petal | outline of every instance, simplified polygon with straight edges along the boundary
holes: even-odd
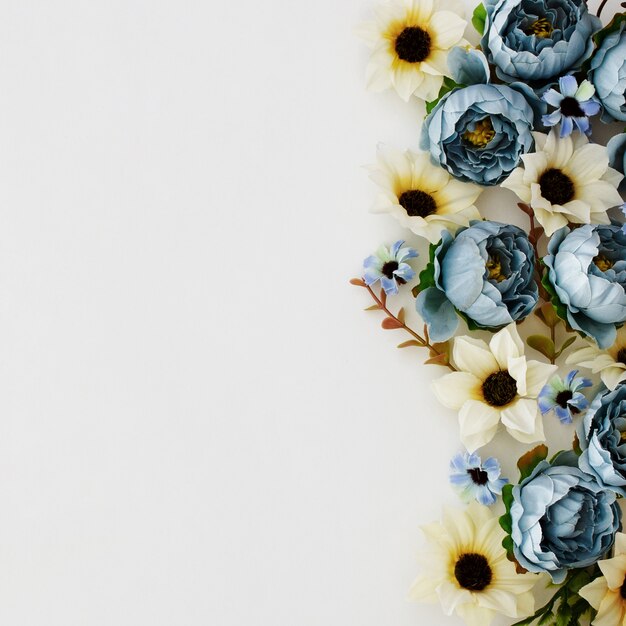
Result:
[[[473,373],[483,381],[492,373],[500,369],[494,356],[487,345],[484,341],[467,336],[461,336],[454,339],[453,354],[453,359],[456,365],[460,370]]]
[[[524,398],[520,398],[512,404],[503,409],[501,413],[501,420],[507,430],[519,432],[529,435],[533,435],[537,432],[538,410],[537,403],[530,399]]]
[[[467,372],[453,372],[442,377],[432,382],[431,386],[436,396],[440,403],[447,407],[459,411],[464,404],[468,399],[478,400],[482,399],[481,388],[482,384],[481,380],[472,374]]]
[[[508,368],[508,364],[509,358],[516,358],[523,355],[524,347],[515,324],[510,324],[495,334],[492,338],[489,344],[490,349],[498,363],[500,369],[505,370]]]
[[[461,441],[469,451],[473,451],[489,442],[495,436],[500,419],[500,413],[494,408],[482,402],[475,400],[468,400],[463,406],[459,412],[460,434]]]
[[[527,360],[526,385],[526,396],[532,398],[537,398],[543,387],[551,376],[557,371],[558,367],[557,365],[548,364],[533,360]]]

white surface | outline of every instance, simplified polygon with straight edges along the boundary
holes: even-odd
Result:
[[[402,335],[379,329],[380,316],[362,311],[369,301],[347,282],[375,246],[405,234],[392,219],[367,214],[374,190],[360,166],[373,160],[377,141],[417,148],[420,108],[391,95],[368,95],[363,86],[367,50],[353,35],[353,27],[370,14],[370,0],[256,1],[25,0],[0,3],[0,397],[0,623],[15,626],[199,626],[369,626],[461,623],[442,616],[439,608],[409,604],[405,595],[417,571],[418,526],[438,517],[442,503],[455,501],[447,485],[447,462],[459,445],[455,416],[436,404],[427,384],[440,371],[420,365],[421,353],[394,350]],[[491,205],[492,217],[513,196]]]

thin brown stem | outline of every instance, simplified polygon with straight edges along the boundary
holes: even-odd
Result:
[[[420,335],[408,326],[400,319],[388,309],[386,305],[367,284],[365,287],[373,299],[380,308],[383,311],[397,322],[401,328],[411,335],[421,346],[427,348],[436,355],[442,355],[443,353],[433,346],[430,341]],[[453,371],[459,371],[451,364],[447,362],[446,366]]]

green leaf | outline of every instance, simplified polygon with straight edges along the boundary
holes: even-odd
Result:
[[[448,77],[444,77],[443,83],[438,95],[436,99],[432,101],[426,102],[426,114],[429,115],[436,106],[445,95],[453,90],[457,88],[464,87],[464,85],[457,83],[452,79]]]
[[[418,294],[428,288],[436,286],[434,275],[434,259],[436,250],[440,243],[430,244],[429,249],[429,262],[419,275],[419,282],[417,286],[412,289],[412,293],[415,298]]]
[[[552,284],[550,283],[549,278],[549,272],[544,270],[543,276],[541,282],[544,287],[550,296],[552,305],[558,316],[559,317],[567,322],[567,309],[565,305],[561,303]],[[540,264],[545,267],[543,259]]]
[[[475,7],[472,17],[472,24],[478,33],[482,35],[484,33],[487,14],[485,6],[481,3]]]
[[[539,463],[547,458],[548,454],[548,448],[543,443],[528,452],[518,460],[517,465],[520,471],[520,482],[532,474],[532,473]]]
[[[550,328],[554,328],[560,323],[560,319],[556,313],[550,301],[541,305],[541,306],[536,309],[534,313],[544,324]]]
[[[554,615],[550,610],[543,615],[538,622],[538,626],[546,626],[546,625],[551,623],[554,618]]]
[[[567,602],[563,601],[559,607],[556,616],[556,620],[555,622],[556,626],[568,626],[573,614],[573,612],[571,608]]]
[[[558,357],[571,345],[576,341],[577,337],[573,336],[574,337],[569,337],[562,345],[560,349],[556,355],[556,357]]]
[[[532,335],[527,338],[526,343],[532,348],[536,350],[552,361],[556,356],[556,349],[553,341],[549,338],[542,335]]]

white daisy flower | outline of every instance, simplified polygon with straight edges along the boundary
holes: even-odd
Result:
[[[431,546],[431,552],[423,556],[424,573],[413,584],[410,594],[412,600],[427,602],[440,602],[446,615],[450,616],[455,612],[470,626],[488,626],[496,615],[501,614],[516,619],[528,616],[534,612],[534,599],[532,588],[541,578],[531,574],[517,574],[514,564],[508,560],[502,544],[505,535],[498,522],[498,518],[488,508],[472,502],[464,511],[444,510],[443,522],[426,525],[422,529]]]
[[[614,552],[613,558],[602,560],[597,563],[603,575],[580,589],[579,593],[598,613],[592,622],[593,626],[623,626],[626,622],[626,534],[616,533]]]
[[[609,167],[609,156],[605,146],[590,143],[585,135],[580,133],[561,138],[553,128],[549,134],[533,133],[535,140],[535,152],[520,156],[525,166],[516,169],[501,185],[516,193],[521,200],[531,206],[537,219],[544,229],[547,236],[551,236],[555,231],[571,222],[577,224],[609,224],[610,220],[606,214],[607,209],[623,204],[617,189],[623,177],[618,171]]]
[[[611,348],[607,350],[602,350],[598,348],[595,342],[591,343],[585,347],[574,351],[566,359],[566,364],[575,364],[589,369],[595,374],[599,373],[602,381],[608,389],[613,390],[621,382],[626,380],[626,327],[617,330],[617,339]]]
[[[461,182],[452,178],[446,170],[432,164],[429,153],[418,153],[408,150],[404,152],[379,144],[377,155],[378,164],[369,167],[370,177],[381,189],[372,212],[392,214],[405,227],[410,229],[415,234],[435,243],[441,239],[441,231],[445,229],[455,231],[462,226],[469,226],[470,220],[480,219],[480,215],[474,203],[482,191],[477,185]]]
[[[488,346],[484,341],[468,336],[455,337],[452,354],[454,363],[459,371],[443,376],[432,384],[435,395],[444,406],[459,411],[461,441],[471,453],[493,439],[501,422],[512,437],[523,443],[531,443],[544,440],[543,422],[536,399],[547,381],[557,370],[557,366],[526,359],[524,355],[524,346],[514,323],[495,333]]]
[[[368,87],[379,92],[391,87],[407,102],[412,94],[425,100],[434,100],[438,95],[443,83],[443,77],[449,73],[447,62],[448,51],[455,46],[468,44],[463,38],[467,22],[455,12],[448,10],[451,0],[406,0],[389,0],[377,8],[374,21],[363,25],[360,32],[373,48],[367,70]]]

